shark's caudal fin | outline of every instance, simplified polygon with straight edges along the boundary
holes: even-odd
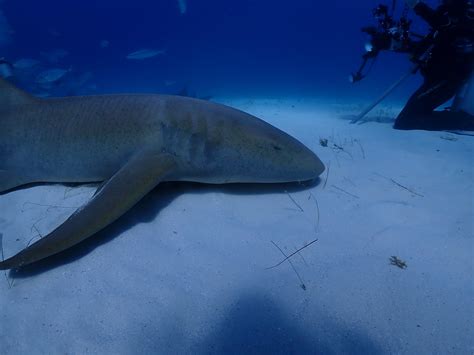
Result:
[[[14,105],[18,105],[31,103],[37,100],[35,97],[23,91],[12,84],[6,80],[0,77],[0,111],[3,109],[7,109]]]

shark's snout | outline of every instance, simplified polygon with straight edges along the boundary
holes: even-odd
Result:
[[[269,182],[284,182],[307,181],[316,179],[325,169],[324,165],[317,155],[297,139],[279,130],[273,128],[261,136],[256,144],[261,150],[261,154],[256,155],[260,161],[255,164],[259,172],[267,177]],[[253,174],[256,175],[259,173],[254,171]],[[252,154],[247,155],[252,157]]]
[[[323,163],[316,154],[309,149],[305,147],[305,152],[302,153],[301,162],[301,176],[306,180],[314,180],[325,171],[325,167]]]
[[[292,145],[293,145],[291,162],[288,167],[287,175],[292,175],[295,181],[306,181],[315,179],[325,170],[325,166],[316,154],[308,148],[298,141],[295,140]]]

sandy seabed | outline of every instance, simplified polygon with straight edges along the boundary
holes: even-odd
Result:
[[[442,132],[395,131],[390,124],[370,122],[357,126],[338,118],[354,108],[334,105],[326,106],[310,100],[223,99],[219,101],[250,112],[301,140],[321,157],[327,169],[313,185],[236,185],[216,186],[169,183],[159,186],[123,218],[80,246],[19,272],[7,272],[0,283],[0,352],[4,354],[82,354],[281,353],[289,354],[332,353],[472,354],[474,350],[474,207],[474,138]],[[21,250],[34,236],[47,234],[93,194],[95,186],[42,185],[0,195],[0,228],[5,258]],[[283,253],[290,254],[318,238],[315,242],[276,268],[266,269],[282,261]]]

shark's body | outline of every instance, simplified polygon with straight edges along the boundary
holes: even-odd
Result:
[[[320,175],[325,168],[316,155],[298,141],[274,127],[246,113],[221,105],[205,101],[175,96],[147,95],[121,95],[78,97],[42,100],[30,96],[4,81],[0,81],[0,193],[21,185],[34,182],[104,182],[92,199],[55,230],[37,242],[10,258],[0,262],[0,269],[16,268],[55,254],[91,236],[121,216],[159,183],[165,181],[191,181],[209,183],[267,183],[311,180]]]

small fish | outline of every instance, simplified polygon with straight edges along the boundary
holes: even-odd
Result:
[[[69,72],[72,70],[70,69],[63,69],[55,68],[57,69],[52,69],[46,70],[38,74],[36,78],[36,82],[39,84],[46,84],[56,82]]]
[[[140,60],[150,58],[159,55],[165,54],[166,50],[143,49],[142,49],[137,51],[136,51],[127,55],[126,59],[136,60]]]
[[[105,48],[109,47],[110,43],[108,40],[104,40],[100,41],[100,46],[101,48]]]
[[[187,11],[187,5],[186,0],[178,0],[178,5],[181,15],[184,15]]]
[[[27,70],[32,68],[38,65],[39,63],[39,61],[34,59],[28,58],[21,58],[14,62],[13,65],[14,68],[20,70]]]

